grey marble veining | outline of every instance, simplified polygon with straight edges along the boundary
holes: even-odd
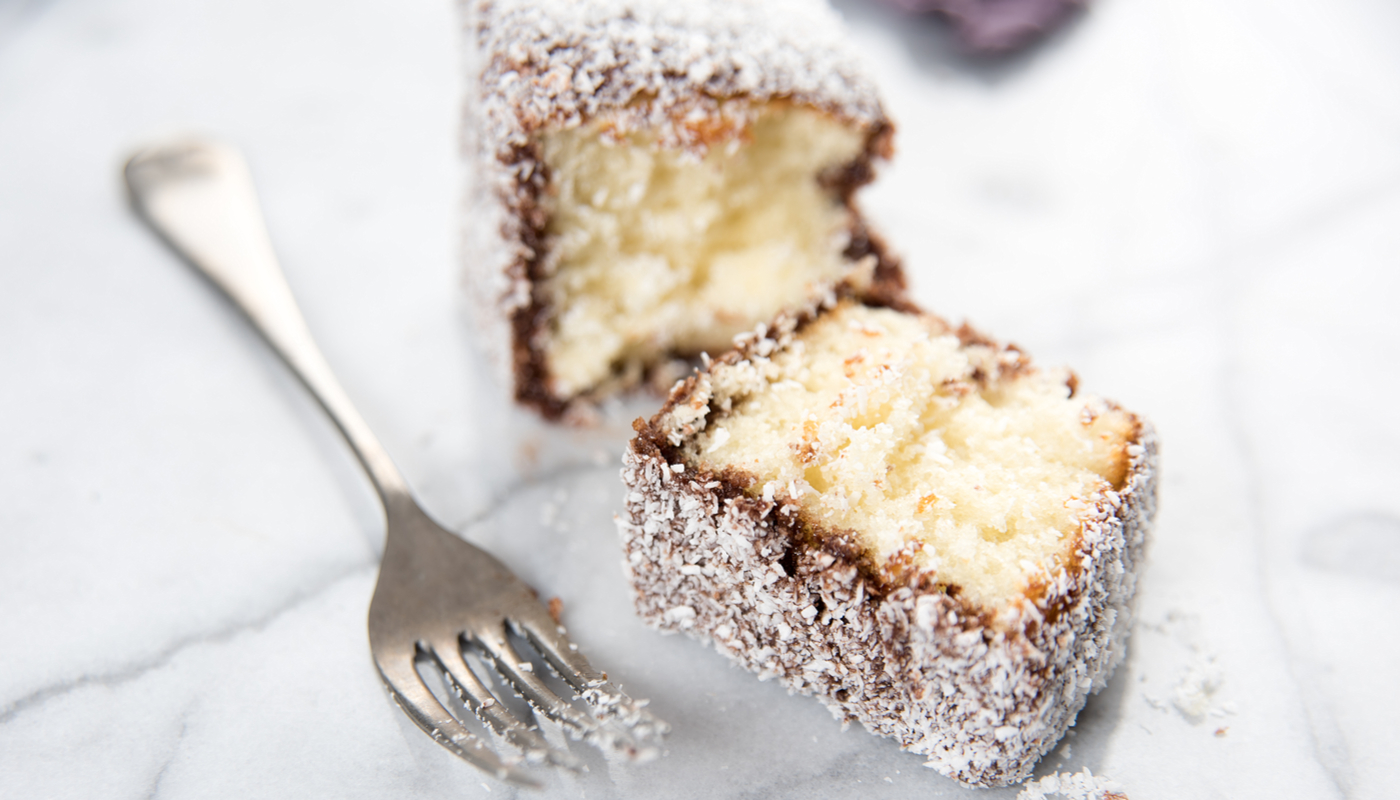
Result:
[[[611,517],[622,505],[616,465],[631,419],[652,401],[624,403],[595,431],[558,431],[506,406],[472,349],[455,260],[457,31],[450,3],[270,2],[195,4],[161,0],[15,0],[0,7],[0,582],[0,797],[513,797],[428,741],[387,702],[368,659],[363,625],[383,532],[371,494],[327,424],[234,313],[138,226],[125,207],[116,170],[130,147],[184,129],[217,133],[247,150],[286,272],[330,360],[431,511],[563,601],[573,634],[599,664],[676,726],[667,757],[642,767],[591,761],[586,776],[555,779],[543,797],[1014,797],[1017,790],[967,791],[860,729],[843,730],[817,703],[756,680],[690,640],[654,634],[631,615]],[[840,1],[900,128],[897,157],[862,202],[905,259],[919,301],[1078,370],[1085,385],[1153,418],[1164,442],[1161,510],[1128,661],[1036,772],[1091,770],[1118,780],[1129,797],[1390,797],[1400,737],[1400,627],[1390,615],[1400,598],[1400,314],[1400,9],[1384,0],[1106,0],[1028,56],[988,65],[957,57],[943,32],[853,0]]]

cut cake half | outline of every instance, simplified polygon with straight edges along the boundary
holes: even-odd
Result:
[[[1072,373],[1038,368],[1021,352],[908,307],[871,307],[848,297],[780,317],[676,387],[660,414],[642,423],[625,456],[626,510],[619,523],[638,611],[651,625],[700,637],[750,670],[821,699],[838,717],[855,721],[928,758],[929,765],[968,785],[995,786],[1021,780],[1071,725],[1090,692],[1101,688],[1123,654],[1138,566],[1155,507],[1156,441],[1150,425],[1108,401],[1080,393]]]
[[[674,3],[662,0],[463,0],[470,48],[467,149],[475,173],[467,211],[466,273],[488,350],[504,368],[516,399],[552,418],[586,415],[597,399],[633,385],[670,359],[727,350],[733,336],[834,290],[859,269],[871,267],[863,292],[888,302],[903,292],[903,275],[858,213],[852,195],[873,177],[873,163],[891,154],[892,129],[869,80],[846,44],[839,17],[820,0],[787,0]]]

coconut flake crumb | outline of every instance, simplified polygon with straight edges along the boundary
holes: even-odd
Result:
[[[710,453],[723,447],[730,440],[730,434],[728,430],[722,427],[716,429],[712,435],[711,443],[706,452]]]
[[[1192,722],[1199,722],[1207,715],[1218,710],[1212,704],[1213,696],[1223,681],[1223,672],[1212,655],[1198,653],[1184,672],[1173,691],[1172,703],[1182,715]],[[1219,716],[1223,714],[1222,708],[1214,715]]]
[[[1078,773],[1055,773],[1034,781],[1027,782],[1017,796],[1017,800],[1043,800],[1052,796],[1058,796],[1073,800],[1128,800],[1120,784],[1106,777],[1093,775],[1087,765]]]
[[[1225,681],[1224,670],[1216,654],[1206,643],[1200,631],[1200,619],[1196,614],[1172,609],[1160,623],[1141,623],[1141,627],[1159,634],[1170,636],[1183,644],[1189,653],[1189,661],[1180,669],[1176,683],[1155,693],[1143,692],[1143,699],[1154,709],[1165,712],[1175,709],[1185,720],[1197,726],[1209,717],[1222,718],[1238,713],[1237,703],[1230,701],[1221,702],[1218,693]]]

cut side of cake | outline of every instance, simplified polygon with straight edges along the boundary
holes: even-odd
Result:
[[[1001,785],[1023,779],[1072,722],[1090,692],[1102,687],[1123,653],[1138,565],[1155,505],[1156,441],[1150,425],[1108,401],[1080,393],[1071,372],[1037,368],[1022,352],[907,306],[875,307],[845,295],[784,316],[740,339],[740,345],[676,387],[660,414],[642,424],[625,457],[626,511],[619,521],[638,609],[648,623],[698,636],[749,669],[820,698],[836,713],[927,757],[930,766],[969,785]]]
[[[892,130],[869,81],[842,40],[840,22],[825,4],[797,0],[688,4],[644,0],[464,2],[474,56],[467,130],[475,174],[468,209],[467,277],[489,349],[506,369],[515,398],[551,418],[584,416],[597,399],[635,385],[670,360],[727,350],[734,335],[838,290],[850,290],[857,272],[866,297],[888,303],[902,296],[904,276],[855,208],[854,192],[873,177],[875,163],[891,154]]]

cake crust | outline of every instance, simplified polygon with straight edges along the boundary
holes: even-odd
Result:
[[[1026,588],[1023,601],[996,613],[966,601],[930,577],[874,564],[849,533],[824,529],[783,498],[763,499],[750,493],[754,478],[732,468],[715,471],[687,462],[680,446],[714,414],[704,372],[677,384],[664,408],[649,421],[637,420],[635,437],[624,456],[625,512],[618,518],[628,574],[641,618],[663,631],[692,634],[759,675],[820,699],[837,717],[898,740],[904,749],[926,756],[928,765],[969,786],[998,786],[1022,780],[1072,723],[1090,693],[1102,688],[1123,656],[1137,575],[1155,508],[1157,441],[1151,425],[1134,417],[1126,474],[1118,489],[1105,492],[1083,519],[1067,568]],[[759,330],[721,360],[731,365],[763,357],[788,343],[822,308],[814,307]],[[1020,352],[997,344],[1007,363],[1017,369],[1034,369]],[[965,326],[957,332],[964,341],[992,342]]]
[[[873,302],[890,302],[904,293],[905,279],[897,261],[859,215],[852,195],[873,178],[875,161],[891,156],[893,127],[883,112],[872,83],[842,39],[840,21],[825,4],[788,0],[761,3],[673,4],[648,0],[459,0],[471,47],[464,148],[476,171],[467,200],[466,278],[487,352],[503,372],[516,400],[551,418],[586,418],[595,396],[560,396],[551,391],[543,339],[556,312],[541,285],[548,273],[547,199],[552,179],[540,145],[541,133],[603,121],[618,137],[639,129],[655,132],[661,145],[703,155],[711,144],[735,138],[764,104],[783,103],[812,109],[864,132],[864,148],[856,159],[821,176],[821,183],[845,205],[852,221],[844,257],[853,264],[872,257],[876,267],[863,287]]]

